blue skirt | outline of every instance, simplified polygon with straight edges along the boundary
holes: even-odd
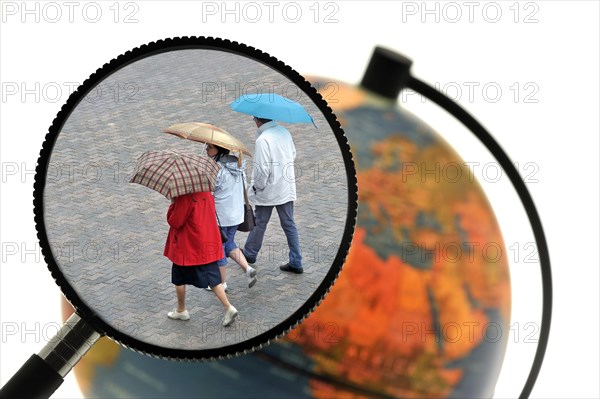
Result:
[[[192,285],[201,288],[213,287],[216,286],[222,282],[219,268],[216,261],[208,264],[192,266],[181,266],[173,263],[172,268],[172,283],[177,286],[186,285]]]

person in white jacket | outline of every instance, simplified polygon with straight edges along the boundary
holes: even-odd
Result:
[[[255,269],[249,266],[242,252],[235,243],[235,236],[238,226],[244,219],[244,205],[243,190],[245,175],[244,171],[245,161],[239,166],[238,158],[229,154],[229,150],[208,143],[206,149],[207,155],[216,161],[220,167],[216,181],[214,195],[216,212],[219,226],[226,235],[228,239],[223,245],[225,257],[217,262],[219,267],[224,289],[227,290],[226,273],[227,257],[233,259],[246,274],[249,288],[252,288],[257,281]]]
[[[294,219],[294,202],[296,198],[296,190],[294,162],[296,155],[296,151],[292,137],[288,130],[284,127],[271,120],[253,117],[258,128],[253,159],[254,164],[251,183],[248,192],[249,199],[255,206],[256,226],[249,234],[243,252],[249,264],[254,264],[263,243],[264,236],[273,208],[277,210],[282,228],[285,233],[289,249],[289,260],[286,264],[279,266],[281,270],[299,274],[303,273],[302,259],[297,228]]]

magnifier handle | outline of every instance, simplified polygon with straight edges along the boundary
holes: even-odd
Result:
[[[0,391],[0,398],[49,398],[63,382],[62,376],[43,360],[38,355],[34,354],[28,360],[10,380],[4,385]]]
[[[49,398],[62,383],[63,379],[91,347],[101,336],[75,313],[67,321],[58,332],[37,355],[32,355],[29,359],[19,370],[0,390],[0,399],[9,398]]]

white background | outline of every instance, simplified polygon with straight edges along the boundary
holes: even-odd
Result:
[[[59,325],[59,294],[36,247],[32,200],[33,172],[47,129],[73,88],[106,62],[128,50],[154,40],[177,36],[215,36],[239,41],[272,54],[304,75],[317,75],[358,84],[374,46],[383,45],[409,56],[414,62],[413,75],[447,89],[460,103],[490,130],[514,162],[518,163],[541,216],[550,248],[554,286],[553,322],[548,350],[532,398],[599,397],[598,199],[599,163],[599,5],[596,1],[476,2],[371,2],[361,1],[315,2],[231,2],[157,1],[113,2],[1,2],[0,46],[2,94],[0,115],[2,179],[1,216],[2,267],[0,271],[0,320],[2,325],[0,383],[5,383],[23,361],[39,350]],[[535,344],[525,340],[525,323],[539,323],[541,289],[538,264],[527,263],[527,244],[533,241],[525,218],[505,176],[498,181],[486,175],[479,176],[498,216],[511,251],[514,300],[511,343],[496,393],[498,397],[514,397],[519,393],[528,372]],[[466,161],[489,162],[492,158],[455,122],[431,105],[409,97],[405,105],[443,134]],[[80,397],[77,386],[71,374],[54,397]]]

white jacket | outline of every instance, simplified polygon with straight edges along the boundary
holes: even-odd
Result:
[[[262,125],[258,128],[253,158],[252,179],[248,189],[249,200],[253,205],[270,206],[280,205],[296,200],[296,190],[294,162],[296,155],[296,150],[290,133],[285,127],[278,125],[274,120]]]
[[[217,175],[214,194],[215,204],[219,222],[221,227],[232,226],[236,226],[243,222],[244,218],[244,209],[243,182],[245,178],[244,167],[245,169],[245,159],[242,166],[238,166],[238,158],[231,155],[224,155],[218,162],[221,167]]]

